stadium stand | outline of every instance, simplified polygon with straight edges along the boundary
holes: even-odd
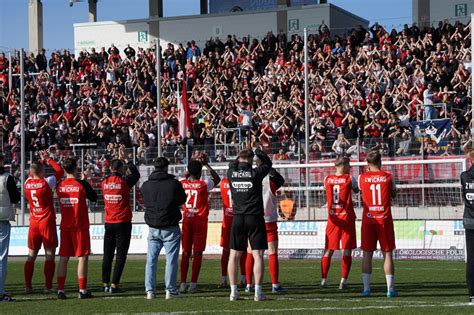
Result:
[[[469,121],[471,97],[469,89],[470,27],[457,22],[453,25],[444,20],[436,27],[420,30],[416,25],[389,32],[376,23],[368,30],[359,27],[342,36],[332,36],[327,28],[309,35],[310,127],[310,156],[311,160],[332,157],[339,153],[360,154],[377,145],[389,156],[434,155],[454,155],[462,153],[463,148],[470,145]],[[161,141],[165,154],[177,163],[183,163],[191,148],[207,150],[213,161],[225,161],[232,153],[233,146],[243,142],[251,146],[260,145],[277,160],[299,160],[304,154],[301,143],[304,139],[303,42],[301,35],[268,34],[261,40],[229,36],[226,40],[210,39],[204,47],[197,47],[193,41],[177,45],[169,44],[162,48],[162,103],[163,117]],[[48,59],[45,51],[25,58],[25,69],[29,73],[25,85],[27,113],[27,151],[35,152],[49,148],[59,156],[72,155],[71,144],[96,143],[100,150],[87,152],[85,158],[99,172],[120,149],[135,147],[138,160],[146,163],[156,156],[156,116],[155,55],[152,48],[126,48],[122,52],[112,45],[108,49],[104,47],[81,52],[76,56],[67,50],[52,52]],[[20,128],[19,117],[19,78],[14,76],[12,92],[8,91],[8,58],[0,52],[0,121],[3,151],[11,155],[12,165],[18,165]],[[410,122],[428,113],[433,118],[447,116],[453,124],[448,136],[449,143],[444,149],[431,141],[414,141]],[[183,139],[178,133],[176,85],[179,79],[186,80],[193,130]],[[19,53],[12,60],[13,73],[19,74]],[[421,104],[442,103],[446,106],[427,109]]]

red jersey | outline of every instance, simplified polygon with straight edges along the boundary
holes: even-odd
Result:
[[[324,183],[327,198],[328,208],[328,220],[335,224],[354,221],[356,217],[352,199],[352,194],[353,184],[350,174],[345,174],[341,175],[330,175],[325,178]]]
[[[113,175],[108,177],[103,181],[101,186],[104,198],[105,220],[106,223],[114,223],[131,222],[132,218],[132,213],[130,205],[130,189],[126,181],[120,176]]]
[[[221,181],[220,185],[220,189],[223,206],[224,214],[223,219],[232,219],[233,217],[233,207],[232,203],[231,192],[229,182],[227,178],[225,178]]]
[[[52,160],[47,161],[55,169],[55,175],[45,178],[34,178],[30,177],[25,181],[24,188],[25,196],[28,201],[30,210],[30,225],[45,220],[51,220],[55,221],[56,218],[54,206],[53,189],[55,187],[56,183],[63,175],[63,170],[57,163]]]
[[[209,192],[214,186],[214,182],[210,179],[206,181],[202,180],[197,180],[185,179],[180,181],[182,185],[187,197],[185,204],[183,205],[184,215],[183,213],[184,218],[198,217],[207,219],[209,214],[209,206],[208,202]]]
[[[362,173],[359,177],[359,188],[362,194],[363,208],[363,221],[370,223],[383,223],[387,221],[392,221],[391,204],[392,191],[394,190],[394,185],[391,174],[383,171],[369,172]]]
[[[61,220],[60,229],[64,231],[83,230],[89,229],[89,224],[88,209],[86,201],[86,190],[80,182],[74,178],[66,178],[57,185],[57,193],[61,214]]]

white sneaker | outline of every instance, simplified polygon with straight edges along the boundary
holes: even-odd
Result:
[[[181,283],[180,285],[179,292],[181,293],[185,293],[186,291],[186,283]]]
[[[251,284],[247,284],[244,291],[247,293],[251,293],[253,290],[253,286]]]
[[[181,295],[179,291],[166,291],[166,300],[174,299],[178,299],[183,297],[183,295]]]
[[[147,293],[147,297],[145,297],[149,300],[154,299],[155,297],[155,293],[152,291],[148,291]]]
[[[239,293],[238,292],[233,295],[232,293],[230,296],[230,301],[236,301],[240,299]]]
[[[321,282],[320,287],[323,288],[327,288],[327,280],[321,280]]]
[[[266,301],[267,299],[267,298],[264,294],[260,294],[260,295],[257,296],[257,294],[254,298],[254,301],[258,302],[261,301]]]
[[[198,291],[197,286],[189,286],[187,292],[193,294],[193,293],[197,293]]]

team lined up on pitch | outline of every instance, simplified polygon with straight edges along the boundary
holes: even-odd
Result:
[[[168,172],[169,161],[165,158],[156,158],[155,169],[141,188],[145,206],[145,221],[149,228],[145,284],[146,298],[156,298],[156,274],[158,257],[162,248],[166,250],[165,299],[181,298],[183,293],[198,293],[198,282],[207,235],[209,210],[209,192],[219,185],[223,204],[223,214],[220,244],[222,248],[220,289],[230,287],[230,301],[240,299],[238,286],[255,293],[254,301],[267,300],[262,288],[264,275],[264,251],[267,250],[273,295],[287,292],[279,283],[278,242],[278,208],[277,191],[286,181],[272,166],[271,160],[262,150],[243,149],[235,161],[230,162],[226,178],[222,179],[209,164],[206,153],[196,153],[188,164],[187,170],[179,181]],[[88,257],[91,253],[87,200],[94,202],[98,199],[97,194],[87,181],[81,178],[75,158],[66,159],[61,166],[51,159],[48,152],[42,151],[41,160],[31,163],[29,176],[24,187],[30,210],[30,223],[28,237],[28,256],[24,266],[25,294],[33,293],[32,279],[36,257],[43,245],[45,251],[44,292],[57,292],[58,299],[66,299],[65,284],[69,257],[78,257],[79,262],[77,271],[80,299],[92,298],[92,293],[87,289],[88,273]],[[390,174],[381,170],[381,154],[377,151],[372,151],[367,155],[368,169],[355,180],[350,175],[349,158],[342,156],[335,160],[335,174],[326,177],[324,181],[328,203],[328,219],[325,250],[321,263],[321,287],[325,289],[332,255],[335,250],[343,250],[340,289],[346,289],[352,261],[351,252],[356,246],[355,215],[351,192],[361,192],[363,204],[361,247],[364,253],[362,268],[363,296],[370,296],[370,276],[372,272],[372,255],[379,242],[384,255],[384,269],[387,281],[387,298],[399,295],[394,287],[394,272],[392,251],[396,248],[390,199],[395,195],[395,185]],[[130,189],[138,182],[140,175],[136,166],[127,160],[123,151],[118,158],[110,162],[112,174],[102,182],[105,217],[104,251],[102,267],[103,292],[111,294],[121,292],[120,281],[126,262],[131,237],[132,215],[130,204]],[[0,301],[15,301],[5,291],[10,225],[15,213],[11,204],[20,202],[20,194],[12,178],[1,165],[0,179],[4,185],[0,185],[0,225],[2,237],[0,241]],[[58,245],[53,192],[55,188],[61,213],[59,252],[59,265],[57,269],[57,290],[53,289],[56,249]],[[180,284],[177,286],[179,250],[182,245]],[[45,163],[53,167],[54,175],[45,178]],[[211,177],[202,179],[203,167],[207,169]],[[187,277],[191,259],[191,278],[189,284]],[[116,262],[112,273],[114,254]],[[179,224],[182,220],[182,232]]]

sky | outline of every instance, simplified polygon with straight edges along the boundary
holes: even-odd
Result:
[[[69,6],[69,0],[42,0],[43,8],[44,47],[49,50],[67,48],[72,49],[74,44],[73,33],[73,23],[87,22],[87,14],[88,8],[87,1],[75,3],[73,7]],[[368,20],[372,23],[377,21],[387,28],[399,27],[405,23],[411,24],[412,18],[412,0],[330,0],[328,1]],[[18,49],[22,47],[28,49],[28,0],[0,0],[0,51],[4,51],[10,48]],[[98,21],[136,19],[148,17],[148,0],[99,0],[97,7]],[[199,13],[199,0],[164,0],[164,16],[170,16],[191,15]]]

